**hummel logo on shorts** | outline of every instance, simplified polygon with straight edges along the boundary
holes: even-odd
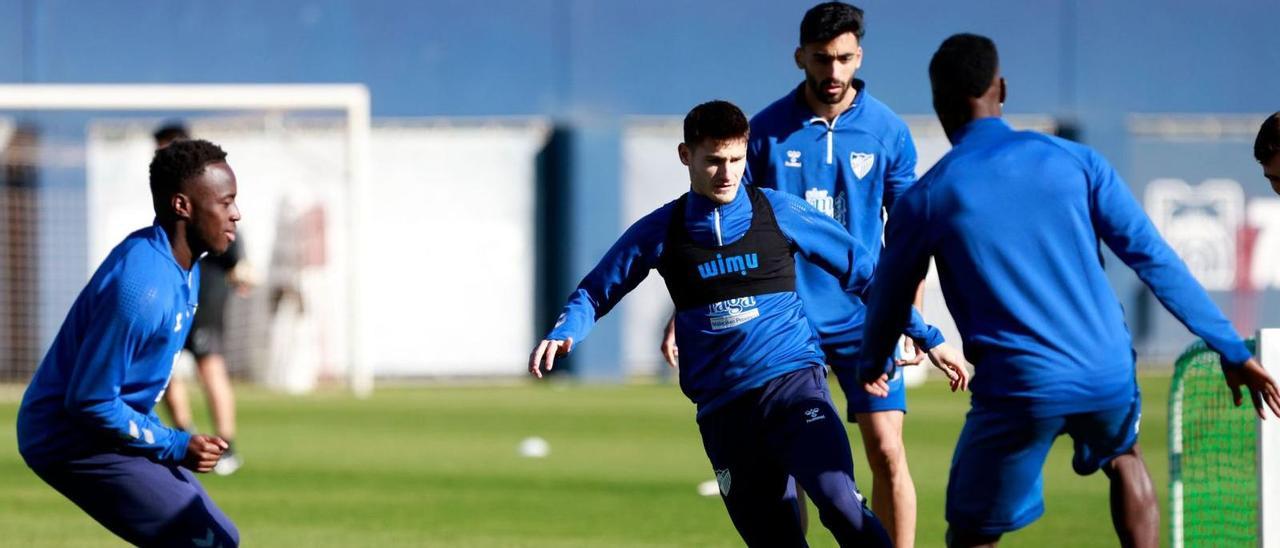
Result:
[[[811,423],[818,420],[824,419],[826,415],[821,415],[820,408],[811,408],[803,413],[808,417],[805,423]]]

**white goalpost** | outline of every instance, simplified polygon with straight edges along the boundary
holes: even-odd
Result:
[[[1258,421],[1258,448],[1257,452],[1258,474],[1258,507],[1259,545],[1263,548],[1280,548],[1280,418],[1274,417]],[[1280,327],[1259,330],[1258,341],[1258,355],[1264,366],[1273,378],[1280,379]]]
[[[1267,419],[1258,419],[1248,396],[1240,407],[1234,406],[1229,392],[1222,382],[1218,355],[1200,341],[1189,347],[1176,362],[1169,404],[1170,520],[1171,546],[1232,545],[1280,548],[1280,420],[1267,409]],[[1280,378],[1280,328],[1263,328],[1251,342],[1259,359],[1273,378]]]
[[[359,84],[12,84],[0,86],[0,110],[27,111],[155,111],[179,110],[212,112],[277,111],[314,111],[341,112],[345,117],[345,198],[347,208],[345,229],[347,246],[345,283],[347,319],[346,372],[350,388],[357,396],[366,397],[373,391],[373,372],[368,345],[368,327],[365,304],[361,296],[361,278],[366,220],[364,209],[367,203],[371,124],[370,96],[366,87]]]

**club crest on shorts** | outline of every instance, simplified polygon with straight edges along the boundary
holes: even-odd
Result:
[[[726,468],[722,470],[715,470],[716,480],[722,495],[726,497],[729,493],[731,485],[731,477],[730,470]]]
[[[853,173],[861,180],[871,170],[874,165],[875,159],[875,153],[850,152],[850,163]]]

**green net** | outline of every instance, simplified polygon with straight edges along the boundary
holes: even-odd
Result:
[[[1257,443],[1256,416],[1246,396],[1245,404],[1237,408],[1223,379],[1218,356],[1201,341],[1189,347],[1176,361],[1169,402],[1169,429],[1171,531],[1174,546],[1257,546],[1257,502],[1258,492],[1256,462]],[[1249,351],[1256,351],[1256,341],[1248,340]]]

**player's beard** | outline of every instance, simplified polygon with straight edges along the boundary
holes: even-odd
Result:
[[[806,84],[817,99],[825,104],[833,105],[841,103],[847,95],[851,86],[851,82],[840,82],[834,79],[825,79],[820,81],[806,74]],[[829,84],[837,81],[840,85],[839,91],[833,95],[829,94],[826,90]]]

